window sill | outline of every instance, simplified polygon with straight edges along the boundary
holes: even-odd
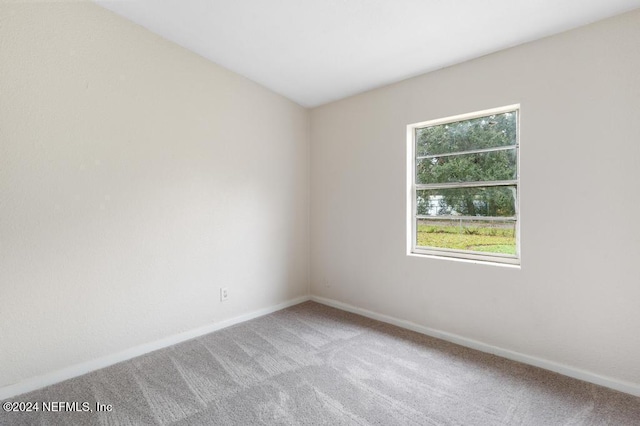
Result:
[[[491,261],[487,260],[471,259],[459,257],[455,257],[447,255],[429,254],[416,253],[412,252],[408,252],[407,255],[409,257],[434,259],[476,264],[503,267],[511,269],[521,269],[521,264],[510,263],[506,263],[499,261]]]

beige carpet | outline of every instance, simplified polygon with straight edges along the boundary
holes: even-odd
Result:
[[[96,401],[113,405],[113,411],[101,414],[76,412],[0,413],[1,425],[132,425],[155,424],[204,425],[320,425],[640,425],[640,398],[462,347],[314,303],[309,302],[13,399],[24,401],[88,402],[93,410]]]

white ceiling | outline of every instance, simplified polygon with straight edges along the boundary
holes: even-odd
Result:
[[[124,0],[94,0],[99,4],[216,63],[263,85],[306,107],[312,107],[499,50],[566,30],[640,7],[640,0]]]

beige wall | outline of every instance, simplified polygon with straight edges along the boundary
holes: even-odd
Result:
[[[495,346],[640,386],[640,276],[637,269],[640,256],[640,230],[638,190],[640,179],[640,12],[636,11],[573,31],[491,55],[320,107],[311,112],[311,277],[313,294]],[[517,269],[406,256],[405,177],[406,124],[517,103],[521,103],[521,205],[522,269]]]
[[[282,302],[308,293],[308,112],[297,105],[207,61],[95,5],[76,2],[9,4],[3,1],[0,12],[0,387]],[[229,287],[229,300],[221,304],[218,291],[221,286]]]

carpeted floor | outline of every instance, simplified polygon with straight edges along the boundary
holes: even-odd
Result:
[[[92,410],[96,401],[113,405],[113,411],[101,414],[76,412],[0,413],[0,424],[59,425],[132,425],[155,424],[195,425],[318,425],[622,425],[640,425],[640,398],[462,347],[311,302],[284,310],[13,399],[23,401],[44,401],[89,402]]]

